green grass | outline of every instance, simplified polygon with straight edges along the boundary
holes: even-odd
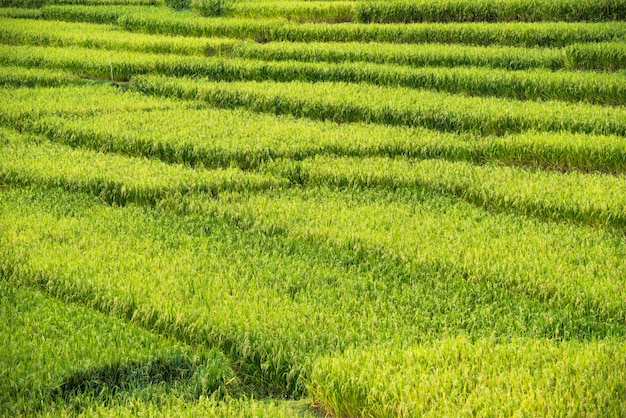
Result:
[[[32,415],[36,413],[55,413],[65,410],[74,414],[95,406],[117,403],[124,405],[130,402],[143,400],[157,406],[171,397],[190,400],[211,396],[219,388],[224,395],[237,386],[237,379],[226,358],[215,350],[195,349],[156,335],[119,319],[73,304],[54,299],[39,291],[13,285],[3,277],[0,281],[0,308],[3,320],[0,326],[3,348],[0,358],[0,405],[3,415]]]
[[[617,71],[626,68],[624,42],[584,43],[571,45],[564,48],[534,48],[491,46],[474,46],[430,43],[420,44],[411,44],[344,42],[271,42],[263,44],[251,42],[241,42],[234,45],[232,55],[243,58],[266,60],[293,60],[309,62],[364,62],[413,66],[417,67],[428,66],[454,67],[459,66],[474,66],[514,70],[540,68],[553,70],[566,69],[581,69],[603,71]]]
[[[0,89],[0,102],[2,103],[0,113],[0,121],[6,125],[19,124],[23,120],[44,115],[85,115],[100,114],[114,111],[155,110],[171,109],[175,107],[176,101],[156,99],[135,93],[122,91],[117,88],[106,85],[90,85],[88,86],[64,86],[52,88],[36,88]]]
[[[4,44],[66,47],[71,46],[100,49],[168,54],[235,57],[269,61],[280,61],[293,60],[309,62],[364,62],[416,66],[441,66],[445,67],[466,66],[479,66],[514,70],[540,68],[555,70],[565,68],[610,71],[617,71],[626,68],[624,42],[615,42],[576,44],[561,49],[553,48],[492,47],[437,44],[401,45],[390,43],[385,43],[289,42],[272,42],[264,44],[220,38],[205,39],[192,37],[152,35],[121,31],[116,26],[39,20],[5,18],[0,20],[0,39]]]
[[[5,44],[12,45],[54,46],[59,47],[77,46],[85,48],[152,53],[210,56],[227,54],[231,49],[235,41],[224,39],[208,39],[184,37],[151,35],[121,31],[116,26],[87,23],[74,23],[42,20],[10,19],[0,19],[0,41]]]
[[[626,231],[626,178],[607,175],[592,175],[576,173],[564,174],[491,165],[477,166],[463,162],[449,162],[438,160],[413,161],[406,159],[372,158],[351,159],[318,158],[297,163],[285,162],[270,166],[269,171],[281,174],[301,184],[317,186],[328,185],[343,188],[355,187],[359,188],[376,187],[388,190],[408,188],[423,188],[436,192],[454,195],[480,206],[493,210],[511,211],[524,215],[602,226]]]
[[[447,198],[407,193],[405,198],[382,192],[350,195],[318,189],[246,196],[225,194],[218,200],[192,199],[186,204],[187,217],[141,207],[112,208],[98,204],[93,198],[59,191],[15,190],[2,193],[2,268],[12,281],[39,284],[58,297],[123,315],[145,326],[191,343],[216,344],[237,364],[245,382],[268,394],[302,395],[315,357],[353,346],[395,341],[400,344],[430,340],[444,334],[470,333],[475,336],[495,336],[506,339],[514,336],[583,339],[624,335],[623,259],[625,250],[623,240],[609,234],[563,224],[544,223],[506,215],[489,215],[480,209]],[[176,198],[164,207],[177,207],[181,202]]]
[[[9,17],[41,17],[52,20],[74,21],[98,23],[117,23],[125,30],[174,35],[254,39],[259,41],[342,42],[437,43],[454,43],[470,45],[500,45],[534,47],[562,47],[574,43],[611,41],[626,36],[626,24],[621,22],[577,23],[556,22],[536,23],[510,23],[408,24],[359,24],[353,23],[326,25],[312,23],[298,24],[279,19],[227,18],[207,19],[189,11],[184,12],[158,7],[118,6],[46,6],[36,13],[26,13],[18,9],[6,9],[2,15]]]
[[[165,162],[212,168],[239,167],[246,170],[255,169],[265,162],[281,158],[297,160],[318,155],[327,155],[357,157],[403,157],[419,159],[437,158],[452,161],[466,161],[483,164],[488,162],[561,171],[599,172],[621,174],[626,173],[626,144],[623,137],[579,134],[530,132],[501,136],[481,137],[469,134],[449,134],[424,129],[365,124],[338,124],[328,121],[317,121],[249,112],[244,110],[178,108],[165,110],[105,112],[101,114],[71,116],[70,111],[60,115],[24,115],[14,123],[22,130],[43,135],[52,141],[72,146],[158,159]],[[80,94],[100,94],[99,90],[82,90]],[[22,96],[22,105],[29,105],[29,101]],[[157,125],[152,122],[156,118],[163,123]]]
[[[496,2],[488,0],[396,0],[394,1],[361,1],[357,3],[356,12],[356,20],[363,22],[387,23],[436,22],[466,22],[483,21],[492,22],[515,21],[586,21],[623,20],[626,16],[626,3],[622,0],[514,0],[501,0]]]
[[[300,2],[271,0],[270,1],[235,2],[224,12],[224,16],[243,18],[265,19],[282,18],[298,22],[336,23],[353,21],[355,17],[355,1],[304,1]]]
[[[350,159],[320,158],[299,163],[281,162],[270,164],[264,169],[278,176],[245,173],[237,169],[194,170],[184,166],[170,165],[155,161],[111,155],[50,143],[40,138],[28,138],[7,131],[3,133],[0,181],[18,185],[41,185],[91,193],[110,203],[123,204],[130,202],[155,205],[169,198],[198,193],[216,196],[225,191],[246,191],[285,187],[288,183],[279,179],[284,176],[293,183],[311,186],[330,185],[340,187],[377,187],[386,189],[421,188],[457,196],[484,207],[497,210],[508,210],[527,215],[622,229],[626,229],[625,185],[623,178],[603,175],[592,176],[578,173],[561,174],[493,166],[474,166],[468,163],[427,160],[415,163],[405,159],[372,158]]]
[[[420,159],[438,158],[453,161],[466,161],[482,164],[489,162],[562,171],[601,172],[617,174],[626,172],[626,144],[623,137],[580,134],[527,132],[502,136],[479,136],[472,134],[449,134],[431,130],[360,123],[343,124],[250,112],[239,109],[214,109],[191,102],[186,106],[171,100],[145,97],[104,86],[63,89],[17,89],[4,91],[0,114],[6,122],[26,132],[40,134],[55,142],[72,146],[158,159],[165,162],[212,168],[236,166],[245,169],[254,169],[264,162],[279,158],[299,160],[316,155],[331,155],[356,157],[399,156]]]
[[[384,346],[374,350],[352,350],[340,356],[323,358],[316,363],[312,377],[311,390],[314,399],[320,407],[336,416],[402,417],[452,415],[456,416],[527,415],[558,416],[564,415],[589,416],[623,416],[626,412],[624,378],[626,368],[623,353],[626,348],[620,340],[602,340],[585,343],[576,342],[558,343],[548,340],[516,339],[505,344],[488,339],[472,340],[466,337],[437,340],[431,343],[402,349]]]
[[[52,5],[48,6],[43,6],[40,10],[39,18],[56,21],[81,22],[103,24],[116,24],[119,18],[128,14],[140,16],[153,10],[165,10],[167,9],[132,5],[108,5],[92,6],[70,5]]]
[[[170,165],[157,161],[140,158],[129,158],[81,149],[73,149],[63,145],[55,144],[36,138],[27,138],[0,132],[5,139],[5,143],[0,145],[2,152],[0,159],[0,182],[23,185],[44,185],[50,187],[61,187],[67,190],[87,191],[112,204],[124,204],[128,201],[151,205],[157,205],[161,200],[190,193],[200,193],[216,196],[224,190],[236,191],[262,189],[281,186],[281,181],[271,176],[264,176],[252,173],[245,173],[238,169],[204,170],[194,170],[184,166]]]
[[[622,22],[596,23],[501,23],[417,24],[413,25],[401,24],[396,25],[346,24],[324,25],[287,23],[281,20],[260,22],[255,19],[213,19],[208,21],[192,14],[164,12],[148,17],[130,13],[121,15],[118,20],[119,25],[125,30],[153,33],[192,36],[213,36],[246,39],[253,39],[260,42],[276,41],[323,42],[382,42],[408,44],[429,42],[474,45],[497,45],[535,47],[563,47],[574,43],[610,41],[623,38],[626,33],[626,25]],[[62,17],[61,9],[57,16]]]
[[[477,96],[489,96],[504,97],[522,100],[557,100],[571,102],[584,102],[618,106],[626,103],[626,77],[621,74],[598,74],[594,72],[552,72],[543,70],[511,71],[500,69],[474,68],[403,67],[384,64],[275,62],[255,61],[230,58],[230,59],[132,53],[125,51],[104,51],[85,48],[59,48],[35,46],[0,46],[0,64],[33,67],[44,67],[68,71],[80,76],[106,80],[127,81],[133,76],[147,74],[161,74],[173,76],[190,76],[219,81],[263,81],[267,80],[285,82],[297,80],[305,80],[311,82],[341,82],[435,90]]]
[[[450,45],[446,44],[412,44],[341,42],[271,42],[263,44],[251,42],[240,42],[234,46],[233,56],[252,59],[285,61],[292,60],[308,62],[364,62],[402,65],[419,67],[424,66],[440,66],[444,67],[467,66],[481,66],[493,68],[506,68],[511,70],[536,68],[557,69],[564,67],[564,51],[556,48],[523,48],[515,47]]]
[[[531,130],[554,132],[562,131],[623,136],[626,132],[626,113],[623,107],[611,108],[581,104],[568,104],[556,102],[530,102],[507,100],[495,98],[477,98],[403,88],[395,88],[354,84],[324,82],[320,83],[292,82],[286,83],[264,82],[237,82],[227,83],[205,82],[187,78],[171,78],[159,76],[136,76],[131,83],[131,89],[146,94],[190,100],[202,100],[215,107],[228,108],[243,107],[254,111],[341,122],[365,122],[404,126],[419,126],[442,131],[465,132],[500,135]]]
[[[51,70],[43,68],[29,68],[5,66],[0,67],[0,85],[6,88],[15,87],[50,87],[77,84],[82,84],[83,80],[76,76],[66,72],[56,70]]]
[[[107,405],[99,404],[94,406],[78,416],[94,417],[123,417],[152,416],[185,417],[193,418],[201,416],[213,418],[234,417],[248,418],[252,417],[257,418],[271,417],[284,418],[304,417],[313,418],[320,416],[311,409],[308,401],[298,401],[244,398],[237,398],[229,397],[223,400],[218,400],[211,398],[201,398],[193,402],[177,397],[171,396],[161,405],[151,402],[139,401],[111,404]]]
[[[569,67],[584,69],[609,70],[616,70],[626,68],[626,42],[622,41],[620,42],[596,43],[572,45],[567,50],[567,57],[566,62]]]
[[[624,345],[626,340],[626,127],[623,0],[548,0],[319,1],[254,0],[234,3],[209,0],[178,1],[189,10],[174,10],[172,0],[0,0],[0,101],[0,393],[0,416],[381,416],[626,416]],[[356,10],[367,21],[420,21],[425,23],[355,23]]]

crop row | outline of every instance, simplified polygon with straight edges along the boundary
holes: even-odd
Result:
[[[254,111],[341,122],[354,122],[358,121],[407,126],[419,126],[442,131],[468,131],[484,134],[494,134],[498,135],[529,130],[546,131],[563,131],[624,136],[626,132],[626,110],[622,108],[609,108],[584,104],[570,104],[555,102],[546,103],[514,101],[495,98],[478,98],[408,89],[338,83],[312,83],[294,82],[287,83],[253,82],[218,83],[158,76],[137,76],[131,82],[132,89],[143,93],[161,96],[204,101],[214,106],[225,108],[245,107]]]
[[[439,23],[419,24],[340,24],[328,25],[291,23],[283,20],[262,20],[239,18],[225,18],[207,19],[191,13],[180,13],[164,8],[129,6],[46,6],[32,12],[21,9],[0,9],[0,16],[39,18],[54,20],[100,23],[117,23],[122,29],[149,33],[203,37],[221,37],[241,39],[254,39],[261,42],[276,41],[303,42],[372,42],[395,43],[436,43],[478,45],[495,45],[537,47],[561,47],[576,43],[601,42],[623,40],[626,36],[626,22],[574,23],[556,22],[534,23],[468,23],[446,24]]]
[[[220,191],[250,190],[279,186],[280,182],[266,176],[219,171],[208,172],[201,170],[193,176],[185,166],[168,166],[139,159],[108,155],[43,143],[31,143],[20,137],[8,138],[3,146],[5,173],[3,183],[13,185],[30,184],[48,187],[61,187],[106,198],[111,184],[125,196],[116,203],[141,203],[149,205],[182,205],[197,211],[223,217],[243,228],[260,228],[264,231],[282,231],[298,240],[311,241],[306,236],[312,234],[328,246],[358,245],[353,240],[361,241],[365,248],[412,258],[412,247],[427,239],[429,226],[427,214],[423,213],[412,221],[400,214],[410,209],[402,193],[371,200],[364,194],[352,197],[315,187],[309,190],[250,195],[241,201],[236,196],[231,203],[225,194],[202,186],[190,188],[189,183],[229,182],[232,188],[224,187]],[[606,176],[592,176],[576,174],[562,175],[494,167],[474,167],[465,163],[448,163],[435,161],[411,162],[376,159],[363,161],[363,167],[345,169],[350,160],[324,160],[300,163],[299,173],[312,185],[325,183],[340,185],[381,185],[386,188],[402,189],[419,195],[420,184],[427,189],[447,191],[483,205],[504,209],[511,207],[526,215],[541,214],[548,215],[562,211],[571,214],[573,220],[597,222],[607,221],[623,227],[623,179]],[[578,289],[578,296],[585,295],[574,304],[583,311],[593,308],[596,315],[611,317],[624,315],[619,282],[577,278],[579,274],[589,274],[594,265],[587,266],[565,283],[551,283],[545,276],[530,277],[514,269],[526,267],[513,263],[505,277],[514,282],[521,276],[531,281],[515,284],[536,297],[534,286],[540,281],[545,293],[542,298],[568,303],[567,289]],[[499,249],[490,246],[488,250],[467,257],[469,274],[489,273],[490,265],[482,265],[480,259]],[[565,224],[544,224],[527,221],[514,224],[535,224],[534,229],[549,231],[572,228]],[[420,258],[432,250],[445,257],[444,244],[421,249]],[[478,223],[471,228],[478,230],[488,226],[483,216],[464,220]],[[425,204],[436,199],[437,192],[430,191],[417,201]],[[353,228],[340,233],[335,230],[352,216]],[[611,256],[607,255],[605,268],[616,268],[615,275],[624,267],[620,262],[612,266]],[[151,190],[159,193],[159,199],[145,199],[145,194],[132,191]],[[516,256],[516,245],[508,243],[513,246],[499,256],[504,259]],[[396,229],[416,232],[401,240],[393,233]],[[279,163],[279,172],[293,178],[294,167],[287,166],[288,173]],[[563,269],[581,268],[577,257],[563,260],[574,264]],[[446,232],[446,221],[440,218],[440,233],[454,233],[455,228]],[[187,200],[183,196],[192,190],[203,195],[198,199],[192,194]],[[328,203],[328,210],[313,214],[324,202]],[[547,188],[558,189],[558,194],[546,196]],[[450,225],[454,225],[453,209],[449,207]],[[389,225],[394,219],[406,219],[402,224]],[[488,215],[499,222],[508,216]],[[206,199],[221,194],[219,203]],[[544,249],[547,263],[554,254]],[[482,209],[469,206],[464,211],[475,212]],[[358,206],[349,204],[351,198],[361,202]],[[329,213],[333,213],[332,222],[324,221]],[[598,251],[609,251],[610,247],[599,246]],[[323,198],[309,200],[316,192]],[[592,234],[591,230],[579,229],[581,233]],[[533,236],[529,230],[522,241]],[[448,250],[455,252],[453,242]],[[432,208],[433,214],[441,209]],[[464,204],[454,203],[462,209]],[[202,193],[207,188],[211,193]]]
[[[491,166],[476,166],[463,162],[450,162],[438,160],[413,161],[402,159],[374,158],[360,159],[358,165],[350,158],[306,160],[300,163],[288,162],[273,163],[263,169],[271,175],[260,175],[242,172],[238,169],[198,170],[168,165],[158,161],[129,159],[121,156],[104,156],[96,151],[69,148],[63,145],[19,140],[6,136],[1,163],[0,180],[7,183],[28,185],[35,184],[89,192],[108,202],[119,204],[130,202],[154,205],[169,197],[196,193],[217,196],[224,191],[245,191],[284,187],[288,182],[278,179],[287,177],[292,183],[309,186],[368,187],[380,187],[388,190],[422,188],[437,193],[450,194],[492,210],[510,211],[528,216],[570,221],[586,224],[626,229],[626,210],[624,206],[626,185],[621,177],[574,173],[564,174],[526,171],[522,169]],[[162,159],[173,159],[177,154],[185,159],[185,147],[167,153],[167,145],[152,144],[119,140],[109,143],[92,139],[90,147],[100,151],[113,148],[128,154],[155,154]],[[75,145],[83,145],[82,135],[67,132],[65,136]]]
[[[354,21],[355,15],[355,1],[253,1],[251,2],[235,2],[227,6],[222,14],[229,17],[263,19],[267,19],[280,18],[298,22],[338,23],[343,22],[350,22]]]
[[[0,120],[3,125],[15,125],[26,119],[35,118],[45,115],[91,115],[117,111],[126,112],[141,110],[162,110],[180,106],[180,102],[153,98],[139,94],[125,91],[106,85],[87,85],[83,86],[64,86],[52,88],[36,88],[0,89]]]
[[[397,1],[367,1],[349,2],[329,1],[315,2],[272,1],[260,2],[236,2],[223,8],[222,15],[260,19],[267,18],[281,18],[303,22],[324,22],[331,23],[355,21],[365,23],[457,22],[554,21],[586,21],[623,20],[626,16],[626,3],[622,0],[588,0],[583,2],[576,0],[503,0],[496,2],[485,0],[427,0]]]
[[[98,150],[155,158],[166,162],[211,168],[237,166],[243,169],[252,169],[269,160],[283,158],[298,160],[317,155],[332,155],[357,157],[400,156],[421,159],[439,158],[454,161],[467,161],[476,163],[497,162],[511,165],[530,166],[561,171],[594,171],[619,174],[626,172],[626,143],[623,137],[580,134],[528,132],[503,136],[456,135],[423,129],[367,124],[340,124],[237,110],[206,108],[193,103],[188,107],[170,100],[136,95],[106,86],[78,88],[50,89],[20,89],[0,92],[0,117],[7,124],[25,131],[42,134],[56,142]]]
[[[50,5],[35,9],[13,8],[0,8],[0,16],[12,18],[44,19],[55,21],[82,22],[88,22],[102,24],[115,24],[120,17],[124,15],[141,15],[145,12],[149,13],[151,9],[160,10],[152,7],[125,5],[92,6],[70,5]]]
[[[501,0],[497,2],[467,0],[367,1],[307,1],[303,2],[285,1],[262,1],[222,3],[220,7],[196,7],[195,11],[208,16],[222,16],[259,19],[280,18],[301,22],[323,22],[328,23],[347,22],[376,23],[451,22],[495,22],[518,21],[540,22],[545,21],[566,21],[570,22],[585,21],[621,20],[626,18],[626,3],[622,0],[588,0],[583,2],[575,0]],[[190,1],[169,1],[173,4],[189,6]]]
[[[568,49],[568,55],[566,59],[566,63],[568,67],[586,69],[609,70],[613,70],[626,68],[626,42],[622,41],[623,42],[587,44],[576,45]]]
[[[313,42],[309,43],[273,42],[262,44],[231,39],[152,35],[121,31],[114,26],[39,20],[5,19],[0,20],[0,42],[13,45],[70,46],[144,52],[210,56],[215,55],[273,61],[293,60],[311,62],[363,62],[417,66],[480,66],[515,70],[536,68],[557,69],[582,69],[615,71],[626,68],[626,42],[614,42],[575,44],[559,49],[472,46],[437,44],[402,45],[386,43],[361,43]]]
[[[338,64],[251,61],[238,59],[206,58],[184,56],[144,54],[124,52],[91,50],[84,48],[62,48],[23,46],[0,46],[0,64],[68,70],[83,77],[124,81],[141,74],[161,74],[173,76],[188,75],[218,81],[263,81],[267,80],[285,82],[297,80],[336,82],[363,83],[385,86],[397,86],[418,89],[428,89],[480,96],[495,96],[526,100],[558,100],[574,102],[582,101],[610,105],[626,105],[626,77],[621,74],[604,74],[569,72],[554,73],[543,70],[521,71],[514,72],[500,69],[470,68],[448,68],[428,67],[422,68],[400,67],[383,64],[344,63]]]
[[[389,23],[436,22],[471,22],[482,21],[493,22],[516,21],[585,21],[622,20],[626,19],[626,1],[620,0],[504,0],[497,1],[485,0],[407,0],[379,1],[361,1],[356,4],[356,19],[362,22]]]
[[[513,416],[521,411],[535,416],[588,415],[605,414],[619,417],[626,413],[625,398],[621,387],[626,374],[626,363],[622,354],[626,347],[622,340],[604,340],[587,343],[576,342],[558,343],[547,340],[517,339],[501,344],[491,339],[471,340],[467,337],[444,339],[404,349],[384,346],[373,350],[351,350],[341,355],[324,358],[317,362],[311,380],[311,394],[318,407],[336,416],[407,417],[427,415],[474,416],[504,415]]]
[[[71,5],[94,6],[127,5],[139,5],[144,6],[163,5],[163,0],[0,0],[0,7],[17,8],[40,8],[48,5]]]
[[[369,25],[365,24],[346,24],[326,25],[286,23],[282,21],[272,22],[261,22],[251,19],[214,19],[209,21],[189,16],[169,15],[163,12],[162,15],[144,16],[129,13],[119,17],[118,23],[123,29],[151,33],[160,33],[193,36],[218,36],[254,39],[261,42],[276,41],[324,42],[328,41],[349,42],[428,43],[455,43],[471,45],[499,45],[537,47],[562,47],[573,43],[610,41],[616,39],[623,39],[626,34],[626,23],[621,22],[599,23],[548,23],[534,24],[524,23],[490,24],[486,23],[470,24]]]
[[[67,304],[47,296],[41,292],[10,283],[9,277],[0,277],[0,310],[3,319],[0,324],[0,334],[3,338],[3,349],[0,358],[0,402],[3,414],[16,416],[75,412],[75,414],[100,403],[132,403],[137,399],[155,400],[162,397],[198,399],[210,395],[221,387],[223,392],[236,387],[237,381],[227,359],[220,353],[202,348],[192,348],[153,334],[119,319],[73,304]],[[6,266],[6,260],[0,260],[0,266]]]
[[[563,171],[626,173],[626,143],[623,137],[560,133],[544,133],[530,132],[499,137],[449,134],[420,129],[359,124],[340,124],[249,113],[239,110],[183,109],[145,112],[110,112],[91,117],[70,118],[62,116],[33,117],[29,115],[13,121],[13,125],[23,130],[41,134],[58,143],[132,155],[140,155],[168,162],[211,168],[237,166],[243,169],[254,169],[264,162],[279,158],[300,159],[317,155],[334,155],[358,157],[401,156],[422,159],[438,158],[453,161],[467,161],[477,163],[495,162]]]
[[[298,191],[269,196],[223,197],[219,204],[200,198],[188,204],[199,212],[182,217],[164,211],[135,207],[111,208],[79,195],[59,191],[15,190],[2,193],[2,259],[12,272],[11,279],[31,283],[36,280],[53,295],[124,315],[155,330],[189,341],[217,345],[240,365],[242,373],[271,394],[301,394],[315,357],[358,344],[361,348],[386,341],[405,345],[470,331],[475,336],[522,336],[564,339],[623,335],[623,270],[624,243],[609,234],[563,225],[548,225],[520,218],[487,214],[480,209],[446,199],[374,195],[346,196],[322,190]],[[73,236],[74,246],[61,237]],[[244,220],[247,214],[256,214],[256,219]],[[11,254],[20,254],[19,262],[11,259]],[[472,234],[457,234],[460,229]]]
[[[31,87],[60,86],[84,83],[83,80],[76,76],[66,72],[35,68],[30,69],[21,67],[3,66],[0,69],[0,86],[7,87]]]
[[[262,44],[250,42],[235,43],[231,56],[243,58],[265,60],[293,60],[309,62],[364,62],[413,66],[441,66],[445,67],[466,66],[478,66],[513,70],[543,68],[554,70],[563,69],[578,69],[615,71],[626,68],[626,42],[614,42],[579,44],[573,44],[561,49],[553,48],[549,49],[488,46],[472,46],[437,44],[402,45],[385,43],[342,43],[328,42],[324,43],[314,42],[309,43],[273,42]]]
[[[332,186],[342,188],[359,188],[378,187],[389,190],[408,188],[424,188],[436,193],[451,194],[490,210],[510,211],[526,216],[534,216],[600,226],[606,226],[626,230],[626,178],[620,177],[574,173],[561,174],[490,165],[477,166],[464,162],[451,162],[439,160],[414,161],[406,159],[372,158],[331,158],[326,157],[298,162],[281,162],[269,166],[268,172],[289,178],[293,182],[309,186]]]
[[[256,190],[278,187],[285,184],[272,176],[243,172],[239,169],[195,170],[182,166],[174,166],[158,161],[130,158],[113,155],[105,155],[96,151],[73,149],[63,145],[37,141],[27,141],[20,137],[12,136],[4,133],[5,143],[1,145],[2,151],[0,158],[0,183],[20,185],[41,185],[91,193],[110,203],[125,205],[128,201],[141,204],[156,205],[169,196],[179,196],[189,193],[201,193],[208,196],[216,196],[224,191],[235,191]]]
[[[209,39],[190,37],[151,35],[121,31],[116,26],[85,23],[73,23],[41,20],[9,19],[0,19],[0,42],[7,45],[28,45],[62,47],[75,46],[93,49],[104,49],[153,53],[191,55],[231,55],[233,46],[238,41],[223,39]]]

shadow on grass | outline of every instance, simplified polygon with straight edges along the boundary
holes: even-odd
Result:
[[[239,380],[231,368],[228,359],[216,350],[205,353],[191,355],[177,354],[170,357],[160,357],[141,360],[124,360],[110,364],[100,365],[71,372],[64,377],[60,385],[50,390],[48,396],[50,403],[69,406],[77,413],[96,403],[110,403],[127,399],[138,399],[157,402],[171,396],[195,401],[201,397],[241,396],[247,393],[246,388],[240,385]]]

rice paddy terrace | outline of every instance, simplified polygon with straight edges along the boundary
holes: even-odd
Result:
[[[251,0],[0,0],[0,415],[7,416],[407,416],[626,416],[626,0],[397,0],[315,1]]]

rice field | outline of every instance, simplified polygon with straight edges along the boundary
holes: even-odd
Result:
[[[0,0],[0,416],[414,417],[419,416],[626,416],[626,0],[391,0]]]

